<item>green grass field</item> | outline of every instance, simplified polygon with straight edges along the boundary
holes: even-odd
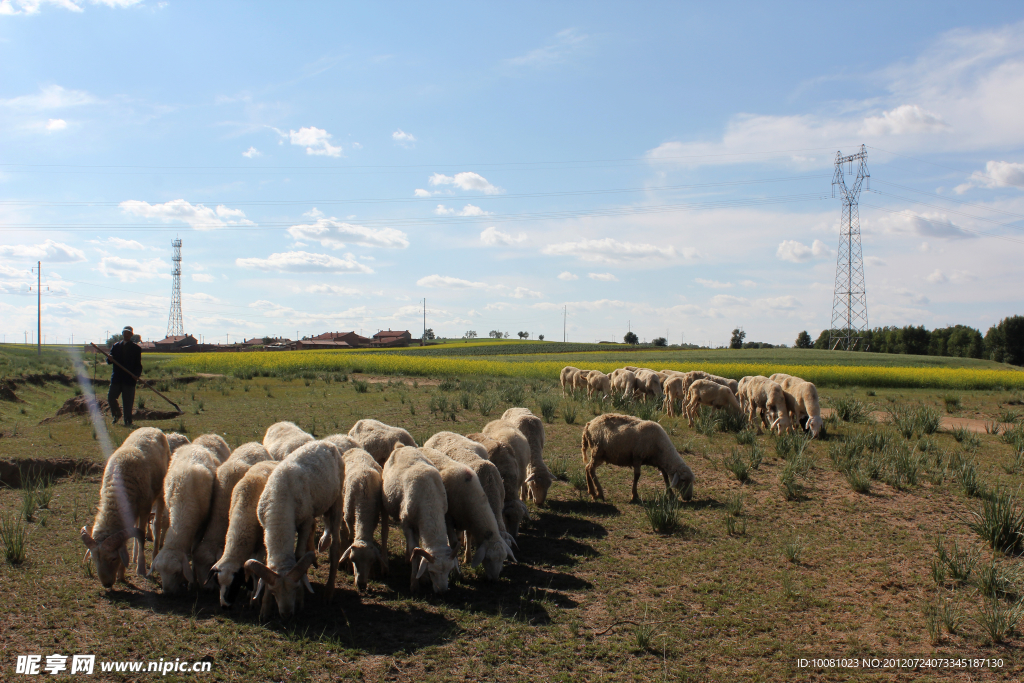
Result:
[[[99,485],[99,475],[64,478],[52,484],[0,490],[0,512],[6,521],[23,520],[26,558],[18,565],[0,559],[5,668],[16,654],[93,653],[104,659],[175,658],[212,661],[210,680],[554,680],[559,681],[1012,680],[1024,675],[1024,618],[1000,634],[991,615],[1015,615],[1024,586],[1020,559],[995,552],[966,523],[984,501],[967,493],[965,462],[987,491],[1016,491],[1024,482],[1024,459],[1007,435],[916,429],[909,438],[872,420],[871,412],[925,407],[979,424],[1019,424],[1024,396],[1019,390],[823,389],[824,402],[866,422],[827,421],[827,438],[807,444],[801,457],[766,435],[690,429],[685,420],[655,414],[696,474],[694,499],[677,510],[677,529],[656,533],[641,506],[628,504],[631,471],[604,467],[598,471],[609,502],[591,503],[582,484],[581,425],[608,407],[582,398],[563,400],[556,380],[468,375],[439,384],[438,378],[307,373],[307,377],[209,377],[186,383],[172,382],[161,366],[179,359],[146,357],[147,372],[158,376],[186,413],[173,420],[149,423],[169,431],[221,434],[233,447],[259,438],[271,423],[289,419],[319,436],[346,431],[357,419],[370,417],[407,428],[420,443],[437,431],[475,432],[513,403],[540,413],[542,404],[554,402],[553,421],[546,424],[545,460],[558,475],[545,509],[534,507],[519,542],[519,564],[507,566],[496,584],[469,570],[446,595],[410,594],[400,534],[391,533],[390,575],[359,595],[344,572],[333,604],[320,602],[327,566],[310,572],[316,594],[292,623],[259,622],[256,609],[221,610],[211,592],[166,598],[155,584],[129,573],[129,582],[105,592],[82,559],[81,526],[92,523]],[[77,387],[46,381],[16,385],[17,402],[0,401],[0,459],[103,459],[90,422],[82,416],[48,420]],[[1002,659],[1002,668],[896,671],[797,668],[798,657],[888,657],[892,656],[981,657]],[[958,582],[944,562],[935,548],[938,540],[978,558],[970,576]],[[644,470],[640,494],[651,500],[664,488],[656,471]],[[867,480],[867,491],[855,491],[849,475],[851,461]],[[26,500],[38,490],[50,499],[25,517]],[[159,407],[160,399],[139,390],[147,408]],[[116,445],[128,432],[116,426],[110,431]],[[867,449],[845,461],[851,443]],[[737,479],[738,463],[748,472],[744,484]],[[438,407],[441,397],[450,405],[447,416]]]

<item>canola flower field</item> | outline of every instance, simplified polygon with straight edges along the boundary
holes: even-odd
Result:
[[[683,371],[699,369],[736,380],[747,375],[769,375],[780,372],[799,376],[822,387],[858,386],[892,388],[981,389],[1024,389],[1024,372],[1017,370],[969,367],[913,367],[837,364],[807,364],[776,362],[774,358],[751,362],[715,362],[699,358],[683,361],[678,353],[659,355],[641,352],[634,355],[618,353],[613,361],[605,355],[577,351],[560,354],[557,360],[548,360],[552,354],[544,354],[545,360],[529,360],[529,354],[518,354],[510,358],[501,353],[491,357],[474,354],[440,356],[429,349],[404,349],[399,352],[394,350],[354,351],[297,351],[230,353],[201,353],[178,356],[169,361],[164,367],[188,372],[219,373],[240,377],[293,375],[302,373],[351,372],[374,374],[441,377],[473,375],[530,379],[557,379],[562,368],[566,365],[609,372],[626,364]]]

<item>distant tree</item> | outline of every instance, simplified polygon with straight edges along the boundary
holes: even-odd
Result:
[[[1024,365],[1024,317],[1019,315],[1006,318],[990,328],[984,338],[986,357],[996,361],[1019,365]]]
[[[623,337],[625,343],[633,345],[638,344],[639,340],[638,336],[630,331]]]
[[[436,339],[435,333],[432,328],[427,328],[424,332],[424,337],[429,340]]]
[[[518,335],[521,340],[524,340],[529,338],[529,332],[524,331],[520,331],[519,333],[518,331]]]
[[[112,346],[116,343],[123,340],[123,335],[116,334],[110,336],[107,341],[107,347]],[[142,341],[141,336],[135,333],[132,338],[132,342],[138,343]]]
[[[463,338],[466,339],[472,339],[478,337],[477,332],[472,330],[469,330],[464,333]]]
[[[746,336],[746,332],[737,327],[732,332],[730,348],[735,349],[741,349],[743,346],[743,342]]]
[[[667,339],[663,337],[658,337],[654,339],[653,338],[652,343],[654,346],[663,347],[667,346]]]
[[[504,338],[507,339],[511,336],[510,335],[508,331],[505,331],[503,335]]]
[[[814,347],[814,343],[806,330],[800,332],[797,337],[794,344],[795,348],[809,349]]]
[[[543,334],[541,334],[537,336],[540,341],[542,341],[546,338],[545,337]]]
[[[488,333],[489,337],[497,339],[501,339],[503,335],[502,331],[497,330],[493,330]]]

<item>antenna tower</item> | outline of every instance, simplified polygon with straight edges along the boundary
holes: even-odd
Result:
[[[172,241],[173,252],[172,261],[173,265],[172,272],[172,288],[171,303],[166,336],[184,336],[181,305],[181,248],[182,242],[179,237]]]
[[[832,186],[834,198],[838,187],[843,203],[829,344],[829,349],[854,350],[862,338],[860,334],[868,329],[868,321],[865,278],[862,252],[858,202],[862,184],[870,177],[866,161],[867,157],[866,147],[862,145],[858,153],[844,156],[837,152]],[[853,173],[853,162],[857,162],[856,178],[851,187],[847,187],[844,175]],[[844,174],[844,165],[848,167]]]

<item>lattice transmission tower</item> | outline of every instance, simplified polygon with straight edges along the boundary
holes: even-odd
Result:
[[[172,272],[172,290],[170,310],[166,336],[183,336],[184,332],[182,316],[181,301],[181,251],[182,241],[178,238],[172,240],[173,253],[172,260],[173,265]]]
[[[862,338],[860,334],[868,329],[867,299],[860,230],[858,201],[862,185],[869,176],[866,147],[862,145],[859,153],[843,156],[837,151],[833,181],[833,198],[838,186],[843,203],[829,344],[830,349],[854,350]],[[851,187],[846,187],[845,174],[853,174],[853,162],[857,162],[856,178]],[[844,166],[848,167],[844,174]]]

